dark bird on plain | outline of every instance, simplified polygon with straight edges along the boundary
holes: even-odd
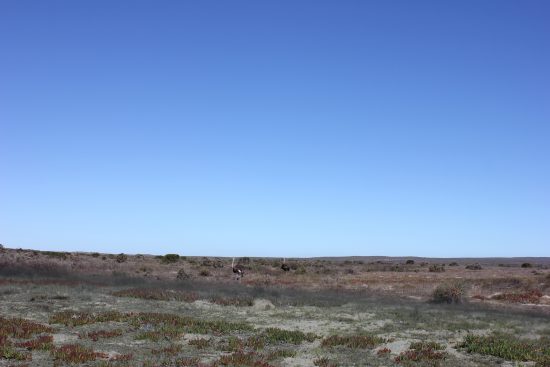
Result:
[[[237,280],[240,280],[244,275],[244,268],[243,266],[239,264],[235,265],[235,258],[233,258],[232,263],[232,270],[233,272],[236,276]]]
[[[287,258],[283,259],[283,264],[281,265],[281,269],[286,272],[290,270],[290,268],[288,264],[286,264],[286,259]]]

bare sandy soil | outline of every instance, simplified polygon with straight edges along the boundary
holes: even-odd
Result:
[[[286,260],[291,270],[283,272],[280,259],[239,259],[246,273],[241,280],[236,280],[231,269],[231,259],[163,257],[73,253],[69,254],[5,249],[0,254],[0,366],[265,366],[483,366],[550,365],[550,274],[548,259],[457,259],[375,258]],[[438,298],[433,290],[447,284],[456,298]],[[533,353],[520,353],[531,348]]]

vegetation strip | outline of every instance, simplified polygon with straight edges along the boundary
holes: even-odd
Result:
[[[512,335],[496,333],[488,336],[467,335],[458,347],[463,348],[470,353],[476,353],[484,355],[490,355],[513,361],[532,361],[536,362],[536,366],[550,366],[550,337],[543,337],[534,340],[522,339],[516,337]]]

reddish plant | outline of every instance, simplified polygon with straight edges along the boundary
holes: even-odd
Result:
[[[96,352],[89,348],[76,344],[70,344],[58,347],[51,350],[51,354],[55,360],[70,363],[82,363],[95,360],[98,358],[108,358],[108,355],[104,353],[100,353]]]
[[[540,299],[543,295],[541,291],[537,290],[531,290],[521,293],[504,293],[493,296],[492,299],[498,300],[511,303],[529,303],[538,304],[540,301]]]
[[[17,347],[25,348],[29,350],[50,350],[53,346],[53,337],[50,335],[43,335],[31,340],[25,342],[21,342],[16,344]]]

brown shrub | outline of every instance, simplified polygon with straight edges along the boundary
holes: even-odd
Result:
[[[541,291],[537,290],[531,290],[521,293],[504,293],[493,296],[491,299],[498,300],[511,303],[525,303],[538,304],[540,301],[540,299],[543,295]]]
[[[465,266],[465,269],[470,270],[482,270],[482,266],[478,263],[474,263],[476,264],[470,264]]]
[[[433,302],[438,303],[449,303],[447,304],[456,303],[461,303],[465,292],[465,287],[464,283],[458,281],[454,281],[441,284],[436,287],[432,294],[432,298]]]
[[[189,279],[190,277],[190,275],[186,273],[184,269],[183,268],[179,270],[177,274],[176,279],[180,280]]]
[[[127,261],[127,257],[124,253],[120,253],[120,254],[116,256],[116,262],[118,263],[122,263]]]
[[[429,268],[429,272],[445,272],[445,268],[444,265],[435,264],[431,264]]]

